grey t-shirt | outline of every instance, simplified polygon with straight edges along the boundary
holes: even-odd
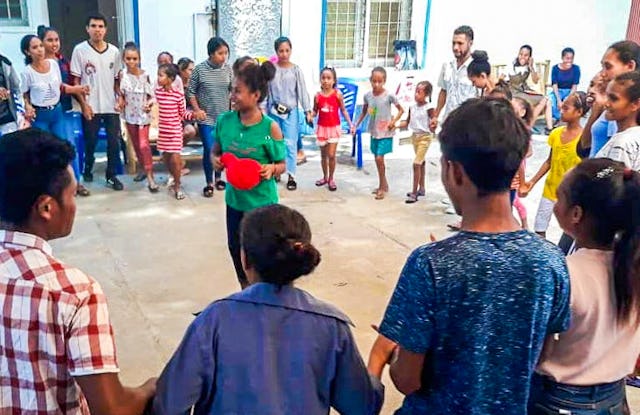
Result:
[[[393,131],[388,130],[389,123],[392,118],[391,107],[398,102],[396,96],[385,90],[382,94],[375,96],[372,91],[367,92],[364,97],[364,102],[368,107],[367,111],[369,116],[369,119],[367,131],[375,138],[385,138],[393,136]]]

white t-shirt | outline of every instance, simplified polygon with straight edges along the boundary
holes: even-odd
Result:
[[[75,46],[72,55],[70,69],[72,75],[80,77],[82,85],[90,85],[90,93],[86,98],[87,102],[91,107],[94,113],[99,114],[116,114],[115,106],[116,102],[115,97],[114,84],[121,66],[120,59],[120,54],[118,48],[111,44],[107,44],[107,48],[102,52],[98,52],[87,40]]]
[[[477,92],[468,76],[467,69],[473,58],[471,56],[458,68],[457,61],[455,60],[443,64],[438,82],[438,87],[445,90],[447,93],[446,103],[444,111],[445,118],[451,112],[468,99],[476,97]]]
[[[613,160],[623,162],[625,166],[635,171],[640,171],[640,125],[626,129],[625,131],[614,134],[610,139],[600,150],[596,155],[596,158],[609,158]]]
[[[412,132],[419,133],[429,133],[430,131],[429,127],[430,119],[429,114],[429,110],[434,109],[434,105],[430,102],[428,102],[420,106],[416,104],[411,105],[410,110],[410,118],[409,127]]]
[[[43,107],[52,106],[56,105],[60,101],[61,85],[61,73],[57,62],[52,59],[47,59],[50,67],[48,73],[40,73],[33,69],[32,65],[27,65],[24,71],[21,75],[21,93],[29,92],[31,105]]]

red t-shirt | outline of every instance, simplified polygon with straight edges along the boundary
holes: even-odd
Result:
[[[340,125],[339,110],[340,106],[337,92],[334,91],[331,95],[325,96],[319,92],[316,96],[316,103],[318,114],[318,125],[325,127],[334,127]]]

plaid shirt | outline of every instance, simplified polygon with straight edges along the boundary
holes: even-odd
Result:
[[[0,231],[0,301],[2,322],[0,326],[0,413],[44,415],[53,414],[89,414],[85,398],[73,377],[78,376],[118,372],[112,327],[109,318],[105,295],[97,282],[77,269],[69,267],[52,257],[52,249],[48,243],[34,235],[16,232]]]

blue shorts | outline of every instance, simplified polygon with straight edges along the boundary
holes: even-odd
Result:
[[[375,156],[384,156],[384,155],[392,152],[393,148],[393,137],[381,138],[377,138],[371,137],[370,144],[370,148],[372,152]]]

